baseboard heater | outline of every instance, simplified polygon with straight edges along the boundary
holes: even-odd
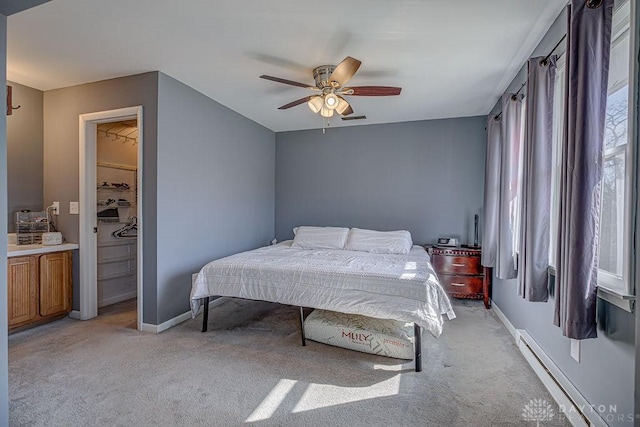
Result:
[[[515,337],[517,345],[525,358],[551,394],[559,406],[557,416],[565,417],[574,427],[583,426],[599,426],[606,427],[607,423],[603,420],[597,412],[572,384],[535,341],[525,330],[516,330]]]

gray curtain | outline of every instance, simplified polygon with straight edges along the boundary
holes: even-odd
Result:
[[[484,196],[484,205],[483,226],[481,262],[484,267],[495,267],[498,244],[498,217],[500,182],[500,149],[502,142],[502,132],[501,117],[494,115],[489,115],[487,123],[487,145],[485,171]]]
[[[502,98],[502,133],[499,206],[498,213],[498,238],[496,264],[496,276],[501,279],[513,279],[517,277],[516,259],[514,241],[516,230],[516,219],[518,215],[519,158],[522,133],[522,98],[513,94],[504,94]]]
[[[526,105],[526,126],[523,150],[523,160],[520,240],[521,246],[518,262],[519,294],[529,301],[548,301],[548,286],[549,242],[552,157],[553,105],[554,95],[554,85],[556,66],[556,57],[551,57],[546,61],[542,56],[528,60],[528,71]]]
[[[598,233],[600,205],[600,184],[602,176],[603,143],[612,22],[613,0],[572,0],[568,12],[566,67],[567,72],[565,127],[563,145],[559,208],[557,278],[554,323],[561,328],[563,335],[575,339],[596,338],[596,325]]]

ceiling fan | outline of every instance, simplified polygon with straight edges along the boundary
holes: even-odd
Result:
[[[307,96],[277,108],[283,110],[302,104],[306,102],[313,113],[319,113],[324,117],[328,118],[333,116],[335,111],[344,117],[353,113],[353,109],[343,96],[391,96],[400,95],[401,87],[377,86],[355,86],[349,87],[345,86],[361,65],[361,61],[348,56],[337,65],[324,65],[314,68],[313,75],[315,82],[315,86],[267,75],[261,75],[260,78],[294,86],[302,87],[316,92],[316,94]]]

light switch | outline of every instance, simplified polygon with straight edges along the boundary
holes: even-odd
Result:
[[[70,214],[79,214],[79,202],[70,202],[69,208]]]

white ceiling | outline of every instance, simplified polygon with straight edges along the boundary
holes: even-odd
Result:
[[[362,61],[362,67],[348,85],[356,86],[369,85],[401,86],[403,90],[398,97],[348,97],[356,115],[365,114],[368,120],[349,122],[354,125],[482,115],[487,114],[519,70],[568,0],[325,0],[318,2],[295,0],[248,0],[226,1],[196,0],[54,0],[8,18],[8,79],[41,90],[46,90],[155,70],[162,71],[273,131],[319,128],[323,125],[320,115],[312,113],[305,104],[284,111],[276,108],[311,93],[307,90],[257,78],[263,73],[313,85],[311,70],[318,65],[339,63],[347,54]],[[333,117],[331,126],[348,125]]]

